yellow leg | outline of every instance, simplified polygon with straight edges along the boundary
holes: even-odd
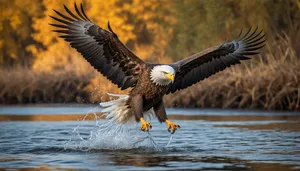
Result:
[[[141,130],[143,131],[147,131],[148,132],[152,127],[150,123],[145,121],[144,118],[140,118],[141,124]]]
[[[169,132],[172,131],[172,134],[176,132],[174,131],[178,130],[176,129],[179,128],[181,127],[177,124],[170,122],[172,121],[167,120],[164,122],[166,122],[168,129]]]

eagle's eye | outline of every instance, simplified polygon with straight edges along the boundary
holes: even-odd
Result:
[[[165,74],[167,74],[169,73],[165,71],[161,71]]]

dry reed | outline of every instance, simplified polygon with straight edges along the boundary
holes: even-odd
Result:
[[[183,107],[222,108],[238,108],[257,109],[280,110],[288,110],[295,111],[300,110],[300,61],[298,56],[297,56],[300,44],[293,40],[300,38],[300,30],[296,36],[292,37],[287,34],[282,34],[283,36],[270,37],[263,54],[260,55],[249,61],[244,61],[242,65],[235,66],[204,80],[197,84],[187,89],[165,97],[165,102],[168,107]],[[95,74],[94,69],[90,72],[82,74],[77,72],[69,71],[48,73],[42,72],[35,72],[28,69],[17,69],[13,70],[0,70],[0,104],[40,103],[58,103],[77,102],[81,103],[92,102],[99,102],[107,99],[103,99],[105,92],[122,93],[116,87],[103,77]]]
[[[0,81],[0,104],[10,104],[43,103],[51,103],[80,102],[87,102],[88,95],[87,92],[83,91],[84,87],[86,87],[92,77],[91,75],[81,75],[75,74],[71,71],[63,72],[52,72],[54,73],[37,72],[27,69],[17,69],[13,70],[1,70]]]

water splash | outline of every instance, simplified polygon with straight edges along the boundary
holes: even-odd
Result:
[[[155,142],[150,133],[146,133],[141,131],[138,124],[117,124],[112,120],[108,119],[101,123],[98,118],[95,117],[95,125],[92,127],[87,127],[89,128],[83,126],[84,118],[83,119],[78,126],[74,128],[71,134],[71,138],[69,140],[65,145],[65,149],[78,149],[83,151],[104,150],[124,150],[139,149],[139,151],[143,151],[154,152],[161,151],[165,150],[165,147],[159,145]],[[167,144],[169,145],[171,138]]]
[[[167,142],[166,147],[170,147],[169,146],[172,140],[173,136],[173,134],[170,134],[170,137],[168,143]]]

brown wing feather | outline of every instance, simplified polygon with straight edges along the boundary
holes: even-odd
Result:
[[[191,56],[175,63],[170,65],[175,69],[176,73],[174,84],[171,85],[169,91],[166,93],[173,93],[179,90],[184,89],[218,72],[223,70],[227,67],[237,64],[242,60],[251,59],[245,56],[258,54],[257,50],[263,47],[266,39],[264,39],[265,35],[261,31],[257,34],[257,28],[251,33],[251,27],[243,36],[241,32],[239,37],[231,42],[227,43],[225,42],[218,46],[213,47]]]
[[[59,22],[59,24],[50,24],[55,27],[59,29],[54,31],[62,34],[60,37],[64,38],[66,41],[70,42],[70,45],[83,55],[84,58],[95,68],[114,83],[118,85],[119,88],[124,89],[135,86],[142,68],[146,64],[133,53],[118,39],[117,35],[113,32],[109,26],[109,31],[102,28],[98,26],[90,21],[85,13],[81,3],[81,13],[78,8],[75,2],[74,4],[77,16],[73,13],[65,6],[64,7],[69,16],[67,16],[59,12],[54,10],[61,18],[50,16],[55,20]]]

